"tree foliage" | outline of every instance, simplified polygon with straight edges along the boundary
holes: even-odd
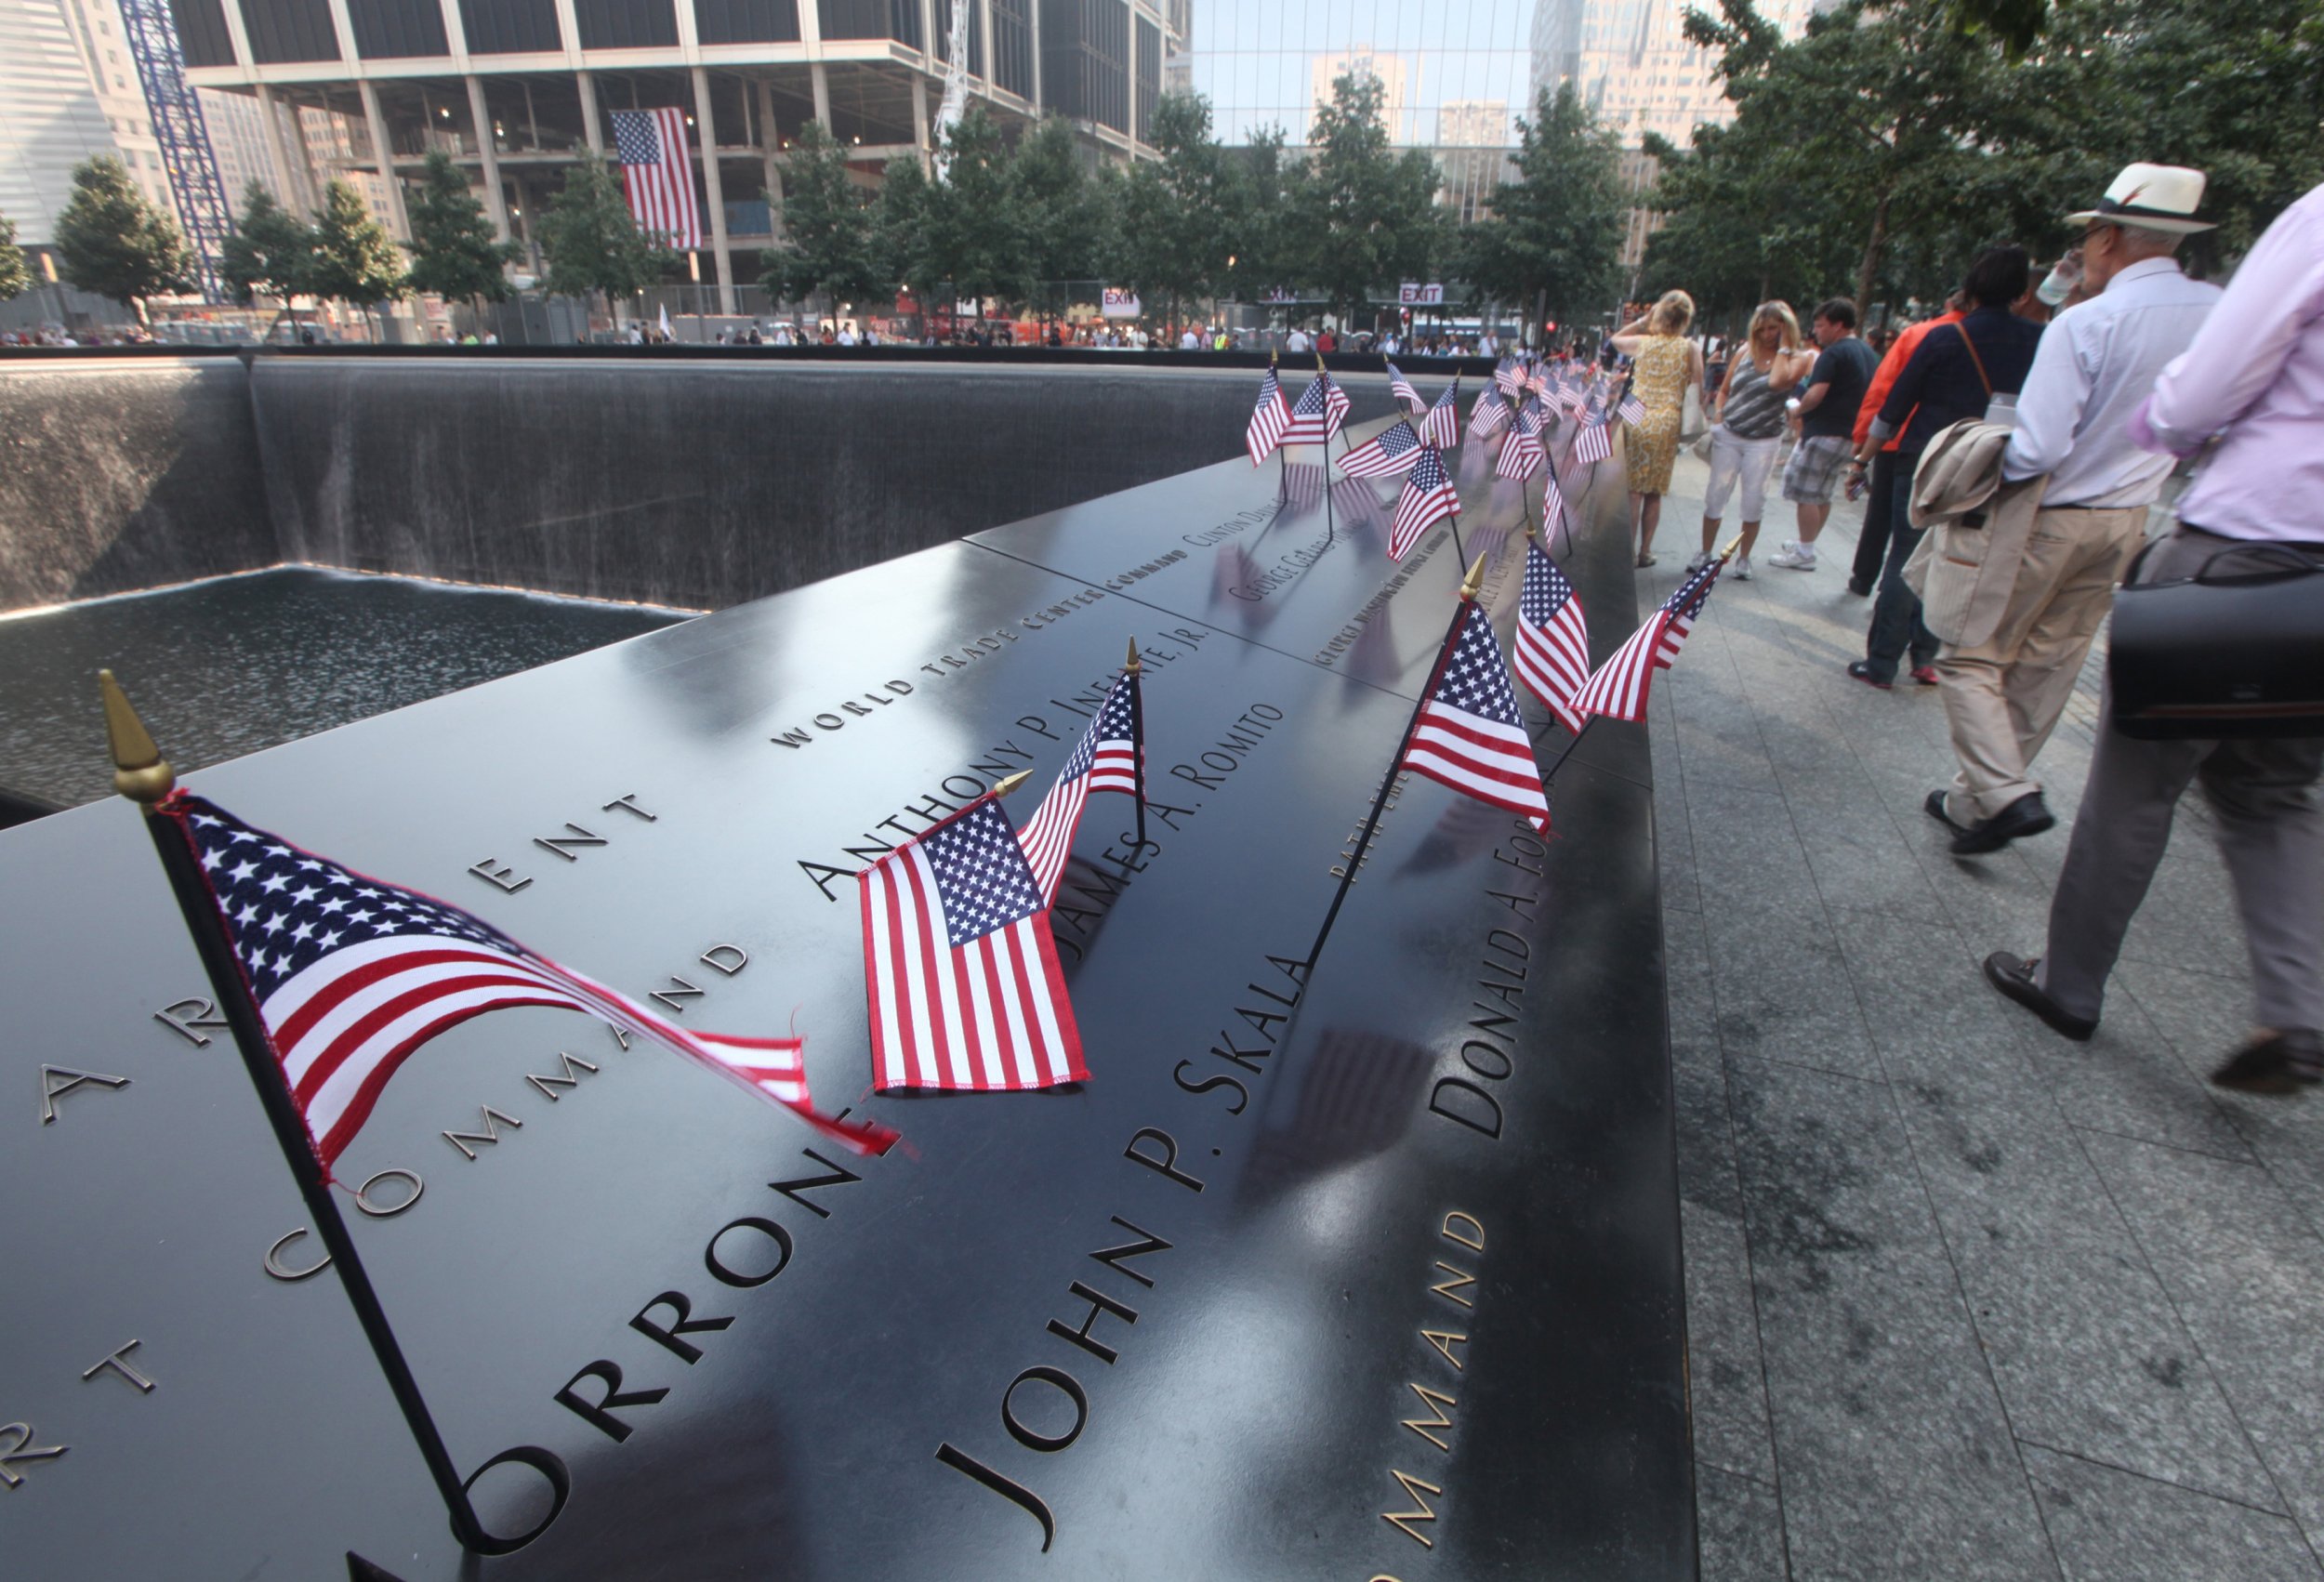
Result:
[[[78,165],[73,175],[74,192],[55,226],[56,248],[65,281],[80,289],[132,306],[142,317],[145,298],[195,290],[195,258],[174,220],[145,198],[120,160],[106,154]]]
[[[1010,152],[999,128],[980,104],[974,103],[946,132],[944,178],[931,186],[923,208],[922,237],[929,266],[949,280],[962,299],[993,298],[1010,305],[1030,300],[1036,283],[1035,257]]]
[[[420,189],[407,197],[407,213],[412,232],[410,288],[446,297],[505,301],[513,293],[505,268],[522,256],[522,249],[515,244],[501,242],[466,178],[444,152],[429,153]]]
[[[1555,90],[1542,89],[1532,120],[1520,122],[1520,147],[1514,161],[1519,180],[1496,187],[1490,218],[1471,228],[1463,243],[1463,271],[1477,297],[1546,310],[1560,322],[1617,299],[1620,286],[1618,261],[1623,235],[1625,204],[1618,184],[1619,152],[1616,135],[1594,119],[1569,82]]]
[[[845,152],[819,124],[810,121],[793,143],[784,179],[784,243],[761,254],[762,283],[776,300],[803,300],[827,291],[835,304],[845,297],[876,296],[894,276],[883,257],[885,237],[869,211],[870,193],[851,178]],[[905,164],[918,175],[918,161],[897,161],[889,167],[891,181]]]
[[[326,187],[324,205],[314,225],[312,262],[303,286],[308,293],[365,308],[409,294],[403,262],[395,245],[353,189],[343,181],[334,180]]]
[[[1161,156],[1157,162],[1142,163],[1131,171],[1119,194],[1119,265],[1129,283],[1144,295],[1163,299],[1175,319],[1179,304],[1212,295],[1228,271],[1228,257],[1235,254],[1245,211],[1244,190],[1222,148],[1212,135],[1209,104],[1199,96],[1173,92],[1159,99],[1150,122],[1148,137]]]
[[[1051,115],[1020,142],[1010,167],[1016,207],[1027,235],[1033,278],[1040,282],[1090,282],[1104,273],[1108,194],[1085,171],[1069,122]]]
[[[222,247],[219,271],[222,283],[236,301],[248,306],[261,294],[281,299],[287,309],[292,296],[309,293],[316,244],[312,228],[279,204],[269,189],[255,181],[246,187],[244,211]]]
[[[24,254],[17,244],[15,226],[5,215],[0,215],[0,300],[13,299],[31,288],[32,278]]]
[[[614,297],[630,297],[658,283],[671,256],[656,238],[639,230],[616,180],[601,155],[586,152],[567,176],[561,192],[549,199],[536,231],[548,267],[542,284],[550,293],[579,297],[601,290]]]
[[[1445,229],[1433,203],[1439,174],[1430,155],[1419,150],[1393,151],[1381,112],[1383,88],[1373,77],[1342,76],[1334,80],[1332,100],[1317,104],[1312,123],[1311,156],[1288,194],[1290,214],[1304,256],[1300,260],[1302,282],[1316,287],[1344,318],[1371,298],[1375,290],[1404,279],[1423,279],[1444,250]]]

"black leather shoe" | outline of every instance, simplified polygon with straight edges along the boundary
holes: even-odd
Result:
[[[2019,798],[1991,818],[1983,820],[1959,836],[1951,842],[1950,850],[1959,855],[1980,854],[1999,850],[2014,839],[2044,832],[2054,826],[2055,821],[2043,801],[2040,792],[2035,791]]]
[[[1852,577],[1847,585],[1847,593],[1859,598],[1869,597],[1873,591],[1871,587]]]
[[[2223,1088],[2256,1094],[2288,1095],[2324,1080],[2324,1038],[2314,1029],[2296,1029],[2270,1034],[2246,1045],[2211,1075],[2211,1082]]]
[[[1893,690],[1893,679],[1882,679],[1873,676],[1868,660],[1857,660],[1850,663],[1846,667],[1846,674],[1879,690]]]
[[[1941,788],[1930,791],[1923,804],[1924,812],[1958,836],[1969,833],[1968,827],[1951,819],[1946,809],[1947,792]]]
[[[1982,967],[1987,982],[2006,997],[2030,1010],[2060,1035],[2076,1041],[2088,1041],[2096,1030],[2097,1021],[2076,1016],[2061,1009],[2033,980],[2038,959],[2021,959],[2006,952],[1996,952],[1986,958]]]

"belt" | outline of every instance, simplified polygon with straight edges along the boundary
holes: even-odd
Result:
[[[2283,544],[2291,547],[2306,549],[2324,549],[2324,540],[2262,539],[2221,533],[2181,519],[2176,524],[2177,530],[2228,543],[2257,545]]]

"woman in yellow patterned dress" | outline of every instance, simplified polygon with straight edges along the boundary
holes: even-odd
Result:
[[[1704,371],[1700,349],[1685,336],[1695,307],[1685,292],[1673,290],[1665,294],[1646,315],[1616,332],[1612,342],[1619,352],[1633,359],[1632,389],[1646,410],[1643,420],[1626,426],[1625,462],[1632,517],[1640,535],[1636,564],[1642,568],[1657,563],[1650,546],[1658,523],[1662,497],[1670,486],[1686,389],[1702,384]]]

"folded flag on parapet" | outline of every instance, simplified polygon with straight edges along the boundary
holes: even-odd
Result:
[[[1327,442],[1339,431],[1351,402],[1327,371],[1320,370],[1290,409],[1290,423],[1282,434],[1282,443],[1307,443]]]
[[[1504,356],[1497,366],[1494,376],[1494,383],[1507,395],[1514,397],[1524,386],[1525,374],[1516,362],[1511,358]]]
[[[1634,426],[1643,422],[1646,415],[1645,405],[1633,389],[1626,385],[1617,410],[1617,415],[1624,422]]]
[[[1489,384],[1472,405],[1470,420],[1472,438],[1481,440],[1489,437],[1509,424],[1511,417],[1511,407],[1497,385]]]
[[[1423,442],[1408,419],[1401,419],[1381,433],[1340,455],[1337,465],[1343,473],[1352,477],[1387,477],[1406,470],[1416,463]]]
[[[1132,646],[1132,662],[1114,682],[1100,710],[1067,759],[1056,782],[1017,837],[1045,906],[1054,902],[1087,797],[1096,791],[1121,792],[1142,799],[1142,731],[1141,673]]]
[[[876,1089],[1031,1090],[1087,1079],[1077,1026],[1062,979],[1047,908],[1011,825],[997,798],[989,794],[888,854],[859,877]]]
[[[1443,463],[1441,453],[1433,446],[1424,445],[1404,485],[1391,526],[1389,550],[1392,559],[1400,562],[1433,523],[1459,513],[1458,491]]]
[[[1586,717],[1574,707],[1574,699],[1590,679],[1589,642],[1584,611],[1572,585],[1538,539],[1529,542],[1512,651],[1512,667],[1516,675],[1569,732],[1579,732]]]
[[[1441,449],[1456,447],[1459,442],[1459,424],[1458,407],[1459,383],[1458,376],[1428,413],[1419,429],[1422,439]]]
[[[1590,679],[1573,699],[1572,707],[1577,716],[1602,715],[1635,722],[1644,720],[1653,672],[1671,666],[1726,561],[1723,554],[1686,577],[1673,593]]]
[[[801,1040],[737,1038],[677,1027],[614,991],[546,958],[456,906],[354,872],[243,823],[205,798],[178,791],[156,810],[178,823],[196,855],[292,1101],[325,1175],[363,1126],[387,1084],[410,1054],[438,1035],[475,1016],[511,1007],[544,1006],[577,1010],[651,1040],[793,1110],[813,1126],[862,1153],[884,1154],[898,1135],[878,1123],[839,1121],[815,1112],[809,1097]]]
[[[1550,811],[1540,774],[1490,622],[1475,600],[1467,598],[1438,661],[1400,767],[1424,774],[1465,794],[1523,816],[1543,835],[1550,833]]]
[[[1260,393],[1247,429],[1247,448],[1255,468],[1278,447],[1291,421],[1275,367],[1272,362],[1263,376]]]
[[[1426,404],[1416,389],[1392,361],[1384,361],[1390,382],[1392,396],[1413,412],[1419,412]]]
[[[1501,448],[1495,468],[1496,476],[1504,479],[1528,480],[1542,469],[1546,463],[1546,452],[1539,437],[1542,418],[1541,410],[1538,402],[1528,402],[1519,414],[1514,428]]]

